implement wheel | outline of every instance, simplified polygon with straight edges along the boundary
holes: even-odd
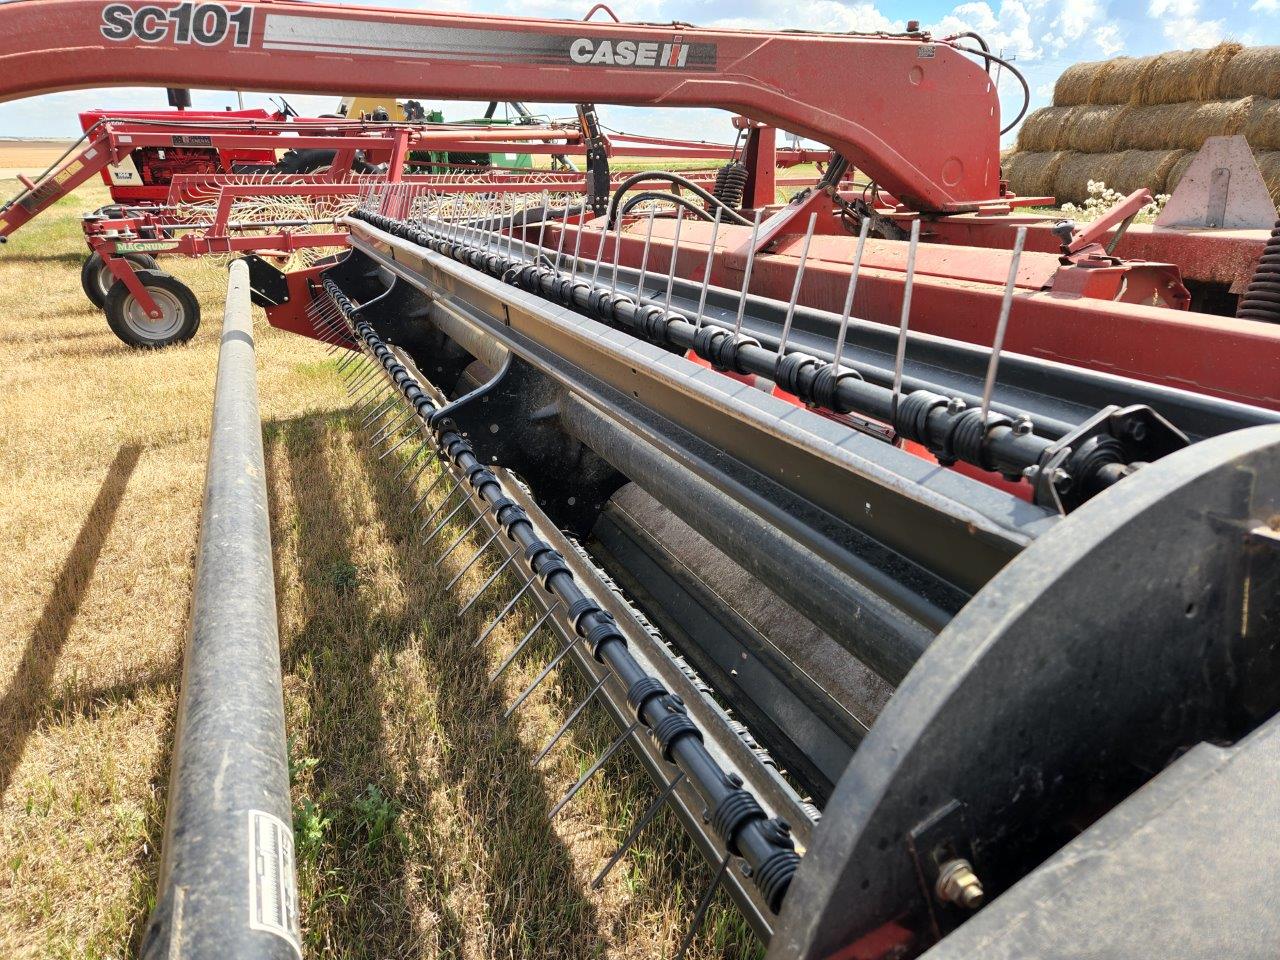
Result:
[[[104,307],[107,294],[110,288],[117,280],[99,253],[95,250],[87,257],[82,266],[81,275],[82,289],[89,300],[100,309]],[[155,258],[147,254],[130,254],[122,254],[123,259],[132,264],[135,270],[158,270],[158,264]]]
[[[199,304],[191,290],[174,277],[159,270],[138,270],[137,276],[163,314],[158,318],[151,318],[122,281],[117,280],[107,293],[104,308],[109,326],[122,341],[132,347],[142,349],[156,349],[191,340],[198,328],[200,320]]]

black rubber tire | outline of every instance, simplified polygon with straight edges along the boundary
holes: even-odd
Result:
[[[200,321],[200,308],[194,293],[184,284],[171,275],[159,270],[139,270],[137,277],[153,296],[159,300],[167,315],[162,322],[154,322],[161,329],[149,332],[144,328],[153,322],[138,317],[139,307],[124,282],[117,280],[108,293],[104,306],[108,325],[121,341],[135,349],[158,349],[190,340],[197,331]]]
[[[109,287],[116,282],[115,277],[106,269],[101,256],[97,251],[92,251],[83,263],[80,277],[82,288],[87,298],[99,309],[103,308]],[[123,254],[123,259],[134,265],[134,270],[158,270],[158,264],[155,258],[147,254],[131,254]],[[109,278],[110,283],[105,282]]]

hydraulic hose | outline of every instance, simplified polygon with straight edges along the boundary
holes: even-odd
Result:
[[[667,171],[644,171],[630,176],[620,184],[612,196],[607,212],[608,222],[612,224],[615,220],[622,196],[636,184],[649,180],[665,180],[685,188],[708,204],[721,208],[724,212],[723,219],[740,225],[749,226],[751,222],[729,207],[708,191],[681,175]]]

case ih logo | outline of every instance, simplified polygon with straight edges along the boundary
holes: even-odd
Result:
[[[599,64],[617,66],[684,68],[688,63],[691,46],[680,41],[665,43],[625,40],[616,41],[579,38],[571,43],[569,52],[571,61],[580,64]]]
[[[168,40],[177,44],[219,45],[231,36],[236,47],[248,46],[250,42],[253,12],[251,7],[242,7],[232,10],[220,4],[187,2],[169,8],[148,4],[135,8],[125,3],[113,3],[103,7],[101,33],[109,41],[126,41],[135,38],[146,43],[158,43]]]

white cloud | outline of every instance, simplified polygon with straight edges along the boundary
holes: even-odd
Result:
[[[1254,12],[1273,13],[1280,12],[1280,0],[1257,0],[1251,5],[1250,10]]]
[[[1209,20],[1200,18],[1201,8],[1200,0],[1149,0],[1148,15],[1159,22],[1165,38],[1179,48],[1186,48],[1211,46],[1221,41],[1225,34],[1225,20]],[[1274,3],[1276,0],[1258,0],[1265,3]]]
[[[1021,60],[1035,60],[1040,52],[1031,35],[1031,15],[1023,0],[1002,0],[997,14],[987,2],[966,2],[959,5],[937,23],[930,26],[929,30],[937,36],[943,37],[969,30],[975,31],[982,35],[994,51],[1004,50],[1006,54]]]

